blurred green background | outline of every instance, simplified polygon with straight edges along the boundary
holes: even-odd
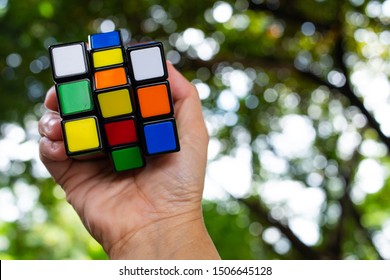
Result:
[[[204,106],[204,114],[210,135],[209,158],[204,199],[204,211],[207,227],[223,259],[390,259],[390,164],[388,156],[390,145],[390,61],[390,1],[346,0],[252,0],[218,1],[149,0],[141,1],[64,0],[60,1],[34,0],[0,0],[0,253],[0,259],[106,259],[100,246],[90,237],[65,199],[61,188],[52,181],[39,160],[37,122],[44,110],[42,103],[46,91],[52,83],[47,47],[56,43],[87,40],[88,34],[121,29],[124,41],[130,43],[156,40],[164,42],[167,57],[197,87]]]

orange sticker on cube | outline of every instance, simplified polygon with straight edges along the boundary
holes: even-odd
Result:
[[[95,80],[95,86],[96,90],[114,87],[124,85],[128,83],[126,72],[124,68],[122,67],[118,67],[120,68],[114,68],[106,70],[96,72],[94,76]]]
[[[143,118],[149,118],[157,116],[166,115],[172,113],[172,107],[171,98],[167,83],[160,84],[151,86],[143,87],[137,89],[137,93],[139,106],[140,111]]]

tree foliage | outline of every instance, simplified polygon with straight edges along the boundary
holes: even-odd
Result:
[[[54,43],[86,40],[88,34],[121,28],[126,44],[155,40],[164,42],[167,57],[199,90],[210,135],[209,164],[205,191],[211,193],[204,202],[205,222],[221,255],[224,259],[373,259],[390,258],[390,194],[389,169],[390,127],[388,123],[390,92],[389,44],[390,1],[352,0],[253,0],[197,1],[170,0],[120,1],[116,0],[64,1],[30,0],[20,1],[0,0],[1,51],[0,115],[0,258],[20,259],[107,258],[101,248],[87,233],[64,198],[61,188],[55,185],[39,162],[37,154],[37,122],[44,109],[42,104],[45,92],[52,82],[47,47]]]

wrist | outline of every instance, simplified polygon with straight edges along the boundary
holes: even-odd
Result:
[[[201,211],[198,213],[187,213],[172,217],[159,220],[145,227],[134,233],[124,237],[110,248],[108,252],[110,259],[219,259],[219,256],[210,237],[205,227]]]

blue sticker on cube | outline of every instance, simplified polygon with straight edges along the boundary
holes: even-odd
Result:
[[[146,147],[147,152],[149,155],[169,152],[178,150],[177,138],[176,134],[176,130],[172,121],[167,121],[163,122],[149,124],[144,126],[144,131]]]
[[[102,33],[90,35],[89,37],[89,41],[91,49],[99,49],[117,46],[121,45],[121,39],[120,34],[117,30],[112,32]]]

